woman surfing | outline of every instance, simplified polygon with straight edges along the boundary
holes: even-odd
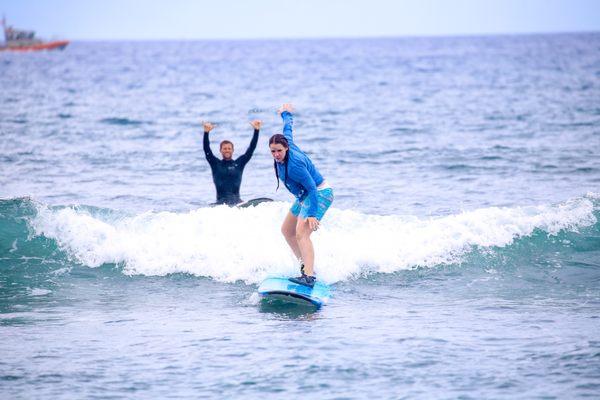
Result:
[[[294,254],[301,262],[301,276],[296,278],[289,278],[292,282],[306,286],[313,287],[316,280],[314,268],[314,250],[310,235],[318,229],[320,221],[330,206],[334,197],[332,188],[328,185],[308,156],[293,142],[293,109],[291,104],[285,103],[278,111],[283,120],[283,134],[274,134],[269,141],[269,147],[274,160],[274,167],[279,186],[279,179],[283,182],[287,189],[297,198],[283,221],[281,231]]]

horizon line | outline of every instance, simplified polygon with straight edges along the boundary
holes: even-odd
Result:
[[[406,34],[392,35],[336,36],[300,36],[278,37],[237,37],[173,38],[75,38],[66,40],[81,42],[116,42],[120,41],[137,42],[147,42],[158,41],[162,42],[171,41],[275,41],[280,40],[284,41],[289,40],[347,40],[370,39],[398,39],[421,38],[465,38],[503,36],[540,36],[553,35],[576,34],[599,34],[600,30],[567,30],[563,31],[541,31],[519,32],[493,32],[471,33],[431,34]]]

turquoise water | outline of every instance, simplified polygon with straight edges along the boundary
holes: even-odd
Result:
[[[62,53],[2,54],[0,58],[0,317],[0,395],[4,398],[272,398],[310,396],[331,399],[398,398],[595,398],[600,392],[600,113],[600,38],[599,34],[496,37],[358,40],[75,43]],[[256,292],[258,283],[268,275],[294,275],[298,269],[278,229],[293,199],[285,190],[277,190],[266,139],[281,128],[274,109],[285,100],[297,104],[296,137],[335,190],[336,198],[315,238],[317,276],[333,288],[333,298],[320,310],[260,303]],[[235,143],[236,154],[242,154],[250,140],[252,118],[265,120],[258,147],[244,174],[242,198],[269,196],[277,201],[246,209],[207,206],[215,200],[210,172],[201,152],[201,120],[217,122],[212,147],[225,137]]]

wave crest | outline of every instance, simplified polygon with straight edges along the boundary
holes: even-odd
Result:
[[[107,210],[77,207],[50,208],[37,203],[37,211],[27,219],[33,234],[53,239],[61,249],[82,264],[93,267],[112,263],[122,265],[125,274],[162,275],[174,273],[187,273],[227,282],[242,280],[248,283],[256,283],[268,275],[277,274],[291,275],[297,273],[297,265],[280,232],[280,225],[288,210],[288,203],[273,202],[246,209],[224,207],[202,208],[185,213],[163,212],[149,212],[137,215],[123,215]],[[504,208],[487,208],[444,217],[421,219],[405,216],[378,216],[332,208],[323,221],[322,227],[313,237],[316,255],[316,268],[320,278],[328,282],[340,281],[365,272],[389,273],[407,269],[458,263],[474,249],[508,246],[519,238],[531,236],[537,230],[554,236],[562,231],[573,232],[596,223],[594,196],[587,196],[556,205]]]

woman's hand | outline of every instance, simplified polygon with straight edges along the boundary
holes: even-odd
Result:
[[[286,111],[292,113],[293,113],[294,110],[292,104],[290,103],[284,103],[278,110],[278,114],[280,115],[284,112]]]
[[[312,231],[316,231],[319,227],[319,222],[317,218],[313,217],[308,217],[307,220],[309,224],[309,226]]]
[[[258,120],[254,120],[249,123],[253,126],[253,128],[256,130],[260,130],[262,125],[262,121]]]
[[[203,124],[204,132],[210,132],[214,127],[214,125],[209,122],[204,122]]]

